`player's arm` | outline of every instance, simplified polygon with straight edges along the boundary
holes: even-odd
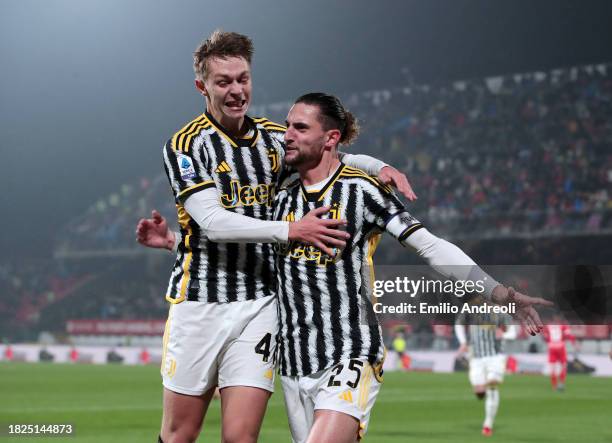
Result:
[[[466,353],[468,349],[466,332],[465,321],[465,315],[458,315],[455,320],[454,329],[455,334],[460,345],[458,349],[458,354],[462,355]]]
[[[567,325],[563,325],[562,331],[563,335],[563,338],[571,341],[572,344],[575,345],[576,339],[574,335],[573,335],[569,326]]]
[[[260,220],[226,210],[219,202],[218,191],[214,189],[206,189],[189,196],[184,203],[185,209],[190,216],[200,227],[203,233],[209,240],[217,242],[248,243],[280,243],[291,241],[314,245],[333,256],[333,247],[343,248],[349,234],[336,228],[346,224],[345,220],[324,219],[318,218],[330,210],[326,207],[314,209],[298,222],[272,221]],[[175,250],[181,240],[180,233],[169,230],[165,219],[154,210],[152,219],[141,219],[137,226],[136,234],[138,242],[149,247]]]
[[[256,243],[270,243],[294,241],[316,246],[333,256],[333,247],[344,247],[348,234],[336,228],[345,224],[346,220],[319,219],[321,215],[328,212],[329,208],[319,208],[311,212],[298,222],[270,221],[259,220],[226,210],[220,203],[218,192],[211,174],[206,168],[205,150],[197,149],[188,152],[175,148],[171,139],[164,147],[164,165],[177,203],[182,204],[189,215],[200,227],[209,240],[219,242]],[[176,234],[168,230],[167,225],[161,216],[153,214],[153,219],[140,220],[136,230],[137,240],[142,244],[149,247],[172,249],[177,247]]]
[[[339,151],[338,154],[341,161],[349,166],[360,169],[373,176],[377,176],[383,183],[394,187],[410,201],[415,201],[417,197],[412,188],[406,175],[395,168],[373,157],[363,154],[350,154]],[[273,139],[280,144],[283,150],[285,149],[284,136],[284,131],[275,131],[270,133]],[[283,164],[283,176],[288,176],[295,172],[290,166]]]
[[[570,328],[568,325],[564,325],[562,329],[563,338],[569,340],[572,344],[572,345],[574,352],[580,351],[580,347],[579,342],[578,343],[574,334],[573,335]]]
[[[327,253],[333,253],[332,247],[344,247],[349,234],[337,228],[346,224],[346,220],[321,219],[320,216],[328,212],[330,208],[325,207],[312,210],[303,218],[297,222],[275,221],[268,221],[260,220],[229,211],[220,204],[217,189],[210,189],[198,193],[190,197],[185,203],[185,208],[190,215],[199,225],[209,240],[217,242],[258,243],[285,243],[289,241],[294,241],[319,247]]]
[[[430,233],[422,224],[407,212],[400,201],[390,192],[386,192],[385,188],[377,187],[373,190],[370,186],[371,193],[365,193],[366,212],[372,213],[375,222],[383,229],[399,240],[402,245],[412,248],[433,268],[446,277],[456,280],[482,282],[484,291],[481,295],[499,305],[509,305],[514,302],[516,306],[516,312],[515,316],[533,336],[544,327],[534,306],[552,306],[552,303],[541,298],[530,297],[500,284],[479,267],[471,258],[455,245]]]
[[[516,312],[515,316],[527,330],[530,334],[534,335],[542,330],[543,324],[534,306],[552,306],[552,303],[541,298],[528,296],[517,292],[511,287],[506,287],[495,280],[479,267],[471,258],[455,245],[430,233],[427,229],[422,228],[401,240],[403,245],[411,247],[435,269],[443,275],[457,280],[472,281],[481,281],[484,287],[484,297],[499,305],[509,305],[514,303],[516,307]]]
[[[340,160],[347,165],[353,167],[358,168],[373,176],[377,176],[384,183],[394,187],[410,201],[415,201],[417,197],[412,188],[408,180],[407,176],[395,168],[387,164],[382,161],[370,156],[362,154],[350,154],[342,152],[338,152]]]

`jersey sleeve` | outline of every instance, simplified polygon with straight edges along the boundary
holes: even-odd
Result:
[[[404,205],[394,193],[389,186],[383,184],[376,179],[373,179],[372,183],[365,184],[363,189],[365,216],[368,221],[376,225],[380,230],[388,232],[392,236],[402,243],[405,239],[424,226],[405,209]]]
[[[185,202],[184,206],[188,213],[198,224],[208,239],[217,242],[250,243],[286,243],[288,240],[289,222],[260,220],[230,211],[224,208],[219,201],[217,189],[208,189],[189,197]]]
[[[268,133],[274,143],[278,144],[284,151],[285,147],[284,135],[286,131],[286,127],[285,127],[281,125],[276,125],[279,127],[277,127],[271,126],[273,127],[268,126]]]
[[[455,245],[430,233],[417,219],[407,212],[401,202],[389,187],[376,180],[368,182],[364,188],[364,208],[365,218],[382,230],[388,232],[404,246],[410,246],[434,269],[445,277],[465,281],[482,281],[484,285],[484,290],[482,294],[486,299],[490,299],[494,288],[499,285],[497,281],[483,271],[474,261]]]
[[[204,149],[195,144],[185,150],[177,149],[174,145],[173,139],[170,139],[164,146],[163,151],[164,167],[177,203],[183,204],[187,198],[195,193],[205,189],[216,187],[213,178],[208,166],[207,157]]]
[[[388,165],[382,161],[373,157],[363,154],[349,154],[342,151],[338,152],[339,158],[343,163],[349,166],[360,169],[364,171],[370,175],[374,176],[378,175],[383,168]]]

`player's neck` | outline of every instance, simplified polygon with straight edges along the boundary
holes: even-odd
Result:
[[[308,186],[319,183],[327,178],[336,170],[340,163],[336,149],[332,151],[325,151],[317,164],[310,164],[301,166],[297,168],[302,182],[304,186]]]
[[[224,132],[229,135],[233,137],[241,137],[249,130],[248,125],[244,116],[238,119],[228,117],[222,113],[221,113],[213,109],[207,112],[220,124]]]

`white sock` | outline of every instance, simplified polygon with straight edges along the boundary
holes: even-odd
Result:
[[[499,405],[499,391],[495,388],[487,388],[486,392],[485,403],[485,419],[483,427],[487,427],[492,429],[495,417],[497,413]]]

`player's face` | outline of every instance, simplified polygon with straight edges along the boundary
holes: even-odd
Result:
[[[250,104],[252,87],[250,65],[243,57],[218,58],[214,57],[207,62],[208,74],[204,82],[196,82],[197,86],[207,98],[208,110],[218,122],[241,120],[245,115]]]
[[[287,164],[295,167],[306,164],[318,164],[325,149],[333,147],[329,143],[329,131],[325,131],[319,120],[319,107],[302,103],[297,103],[289,111],[286,122],[287,130],[285,133],[286,152],[285,157]]]

